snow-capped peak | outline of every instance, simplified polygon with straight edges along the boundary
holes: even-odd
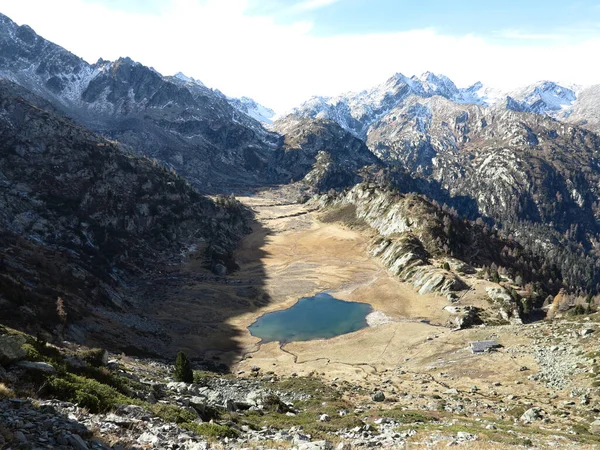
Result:
[[[458,103],[477,104],[488,106],[492,105],[500,101],[504,97],[504,93],[497,89],[484,85],[480,80],[469,87],[460,89],[460,93],[459,98],[455,99]]]
[[[227,101],[235,108],[252,118],[260,122],[267,124],[272,123],[276,113],[271,109],[264,106],[252,99],[244,96],[240,98],[235,98],[227,97]]]
[[[205,86],[201,81],[187,76],[181,72],[177,72],[173,77],[184,82],[185,83],[191,83],[196,84],[201,86]]]
[[[560,85],[555,82],[544,80],[514,91],[509,94],[521,110],[541,114],[547,114],[571,107],[577,98],[577,94],[573,89]]]

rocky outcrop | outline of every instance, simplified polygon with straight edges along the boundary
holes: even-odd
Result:
[[[372,255],[379,258],[387,268],[389,272],[397,276],[403,281],[412,283],[420,295],[438,292],[446,295],[450,292],[463,290],[468,287],[462,280],[452,273],[429,264],[427,254],[416,237],[412,236],[408,236],[401,238],[379,238],[373,244],[371,250]]]
[[[443,308],[447,312],[451,315],[451,324],[454,325],[457,329],[461,329],[468,328],[480,321],[477,312],[477,308],[470,306],[459,306],[449,305]]]
[[[519,311],[519,307],[516,301],[506,289],[500,286],[495,287],[489,287],[485,289],[491,301],[495,303],[503,320],[512,324],[523,324]]]
[[[316,197],[313,202],[322,207],[337,208],[348,206],[352,207],[350,214],[363,221],[378,232],[379,236],[373,240],[370,249],[372,255],[379,258],[391,273],[404,281],[411,283],[420,294],[437,293],[445,294],[466,289],[467,285],[453,272],[432,265],[430,261],[432,254],[440,254],[443,250],[438,241],[439,231],[436,225],[436,221],[441,225],[443,221],[436,217],[435,207],[414,197],[403,196],[364,184],[360,184],[340,195]]]
[[[0,336],[0,364],[4,365],[8,365],[18,361],[26,357],[27,353],[22,347],[26,342],[26,338],[22,335],[12,334],[4,334]]]
[[[283,148],[278,153],[277,164],[280,168],[289,171],[292,181],[302,180],[302,183],[319,191],[325,191],[331,188],[339,188],[352,186],[362,180],[357,172],[364,166],[379,163],[378,159],[371,153],[364,143],[333,121],[329,120],[303,118],[295,116],[288,116],[275,122],[271,128],[283,136]]]

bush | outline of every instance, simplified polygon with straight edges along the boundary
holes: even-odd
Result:
[[[192,371],[191,365],[186,355],[183,351],[180,351],[177,356],[175,364],[174,375],[175,380],[179,382],[193,383],[194,379],[193,369]]]
[[[197,434],[208,438],[221,439],[226,437],[229,438],[234,438],[238,437],[239,433],[234,429],[229,427],[216,424],[206,423],[201,423],[189,422],[181,425],[181,427]]]
[[[209,380],[211,376],[205,372],[197,370],[193,372],[193,380],[194,384],[197,384],[201,386],[207,386]]]
[[[40,353],[33,345],[27,343],[22,346],[22,349],[26,351],[27,355],[26,359],[29,361],[43,361],[43,358],[44,359]]]
[[[75,403],[87,408],[93,413],[104,412],[114,409],[119,405],[136,404],[141,404],[141,401],[126,396],[120,393],[115,389],[107,385],[101,383],[95,380],[72,374],[67,374],[63,377],[51,377],[48,381],[48,386],[49,393],[57,397],[58,399]]]
[[[83,352],[78,355],[80,358],[89,364],[93,367],[101,367],[105,365],[106,351],[100,348],[95,349],[91,349]]]
[[[157,404],[152,407],[152,412],[157,416],[162,419],[166,422],[177,423],[181,423],[190,422],[196,419],[197,415],[191,411],[182,408],[174,405],[164,404]]]

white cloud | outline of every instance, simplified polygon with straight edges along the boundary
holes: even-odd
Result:
[[[304,0],[294,5],[291,9],[295,11],[309,11],[318,9],[329,6],[340,1],[341,0]]]
[[[600,36],[589,35],[573,41],[525,39],[504,44],[499,39],[489,40],[473,35],[447,36],[430,29],[388,33],[323,37],[311,35],[312,24],[306,21],[282,26],[269,16],[251,16],[247,14],[248,0],[169,0],[159,16],[110,9],[100,3],[80,0],[0,0],[0,11],[19,23],[28,23],[40,34],[92,62],[101,57],[110,60],[124,55],[155,68],[163,74],[173,74],[180,71],[230,95],[246,95],[280,111],[294,106],[312,95],[333,95],[350,90],[362,90],[383,81],[397,71],[409,75],[429,70],[446,74],[462,87],[479,80],[496,87],[512,88],[542,79],[566,80],[580,84],[600,83],[600,60],[593,57],[600,46]]]
[[[560,34],[554,34],[532,33],[525,33],[515,30],[508,30],[502,33],[501,32],[502,37],[511,39],[534,40],[558,40],[565,39],[565,36]]]

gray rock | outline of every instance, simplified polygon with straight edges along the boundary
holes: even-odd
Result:
[[[294,434],[293,439],[292,439],[294,444],[299,445],[303,443],[310,442],[310,436],[303,434],[298,432]]]
[[[8,365],[25,358],[27,354],[25,350],[21,348],[26,342],[26,338],[21,335],[10,335],[6,334],[0,336],[0,364]]]
[[[323,440],[321,441],[307,442],[299,444],[298,446],[298,450],[330,450],[333,448],[331,444],[327,441]]]
[[[453,321],[456,327],[460,329],[464,329],[470,327],[474,322],[477,317],[477,308],[468,305],[464,306],[449,305],[443,308],[443,309],[454,316]]]
[[[112,359],[107,361],[107,367],[112,370],[116,370],[120,368],[121,364],[118,359]]]
[[[31,372],[37,372],[49,374],[54,374],[58,371],[50,364],[43,362],[21,361],[15,364],[16,366]]]
[[[213,269],[213,272],[217,275],[222,277],[226,276],[228,272],[226,267],[224,265],[220,264],[216,264]]]
[[[71,367],[77,369],[87,368],[87,363],[79,358],[78,358],[74,356],[69,356],[65,358],[66,363]]]
[[[160,438],[154,434],[149,432],[144,432],[138,437],[137,442],[141,444],[148,444],[155,445],[159,444],[160,440]]]
[[[589,428],[590,432],[597,435],[600,435],[600,419],[598,419],[589,424]]]
[[[24,433],[20,431],[16,431],[13,435],[16,440],[20,442],[27,442],[27,438],[25,437]]]
[[[247,394],[246,398],[246,402],[251,405],[256,406],[262,406],[263,402],[264,392],[259,390],[255,390],[257,391],[251,391]]]
[[[7,373],[5,369],[0,365],[0,381],[6,379],[7,375]]]
[[[322,414],[319,419],[322,422],[328,422],[332,420],[328,414]]]
[[[75,434],[70,436],[68,440],[72,447],[77,450],[89,450],[89,446],[87,444],[79,435]]]
[[[385,399],[385,394],[381,391],[376,391],[372,396],[372,400],[376,402],[383,402]]]
[[[526,423],[531,423],[542,419],[541,410],[540,408],[534,407],[529,409],[520,417],[520,421]]]
[[[519,314],[519,310],[516,302],[504,287],[499,286],[497,287],[490,287],[486,289],[488,296],[499,308],[499,313],[504,320],[513,324],[523,324]]]
[[[457,435],[457,440],[462,442],[466,441],[470,441],[477,440],[477,436],[466,432],[458,432]]]

